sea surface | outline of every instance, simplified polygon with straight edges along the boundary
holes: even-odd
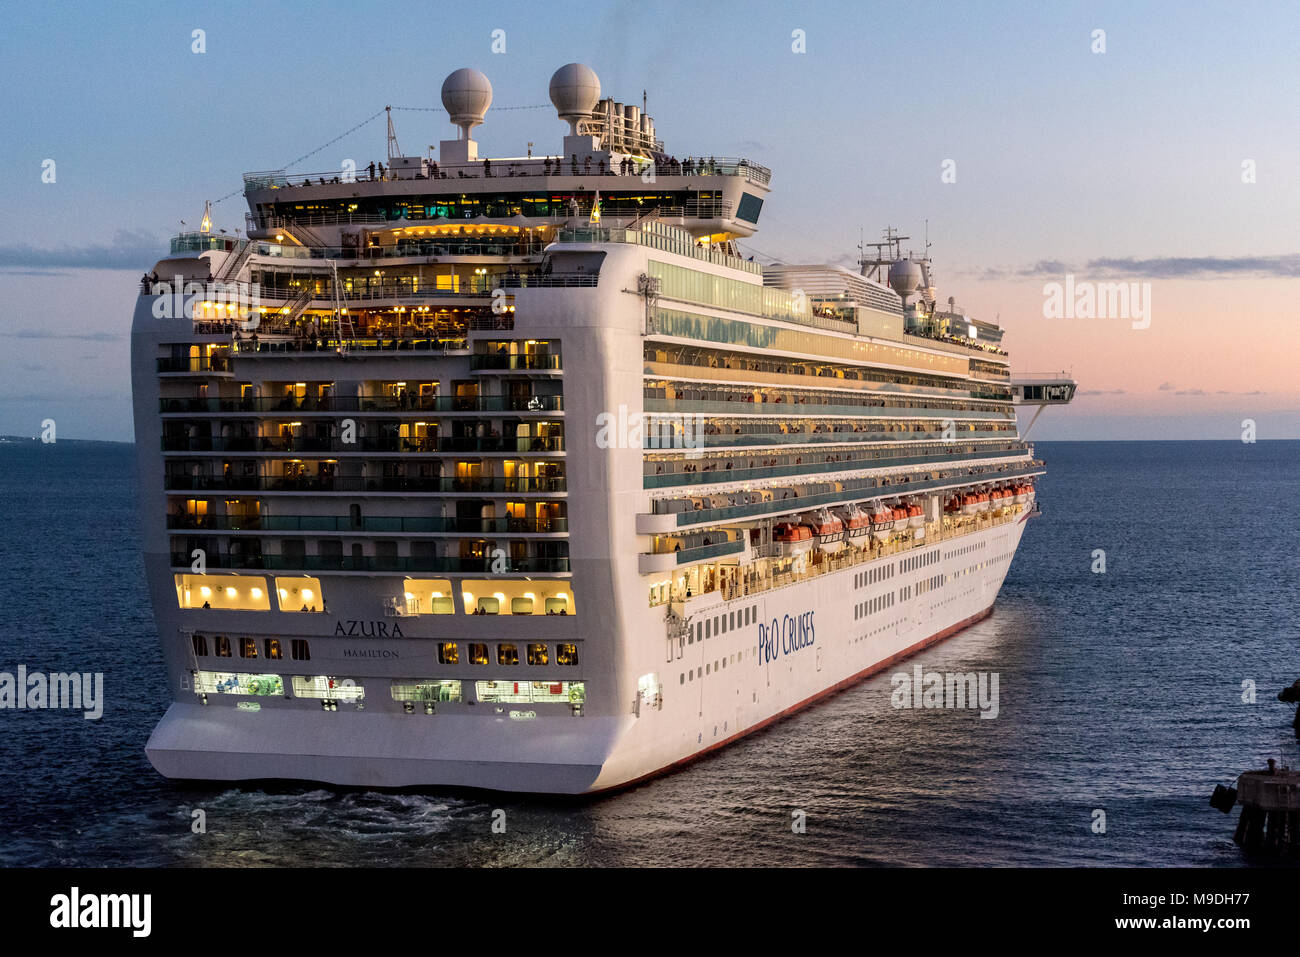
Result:
[[[593,800],[544,800],[462,792],[346,792],[317,786],[179,788],[153,772],[142,747],[168,701],[138,549],[133,449],[127,445],[66,441],[0,445],[0,670],[104,672],[107,698],[103,718],[93,722],[72,711],[0,711],[0,865],[350,866],[355,865],[868,865],[923,867],[941,865],[1250,865],[1230,839],[1235,821],[1207,806],[1212,788],[1271,758],[1300,767],[1290,707],[1276,701],[1277,690],[1300,677],[1297,544],[1300,540],[1300,442],[1176,442],[1038,443],[1049,470],[1039,487],[1044,517],[1030,522],[992,617],[909,661],[678,771],[626,792]],[[998,673],[1000,715],[987,721],[973,711],[895,709],[890,675],[917,662],[927,670]],[[206,834],[191,833],[192,810],[205,811]],[[492,833],[493,810],[506,810],[506,833]],[[793,832],[794,812],[803,812],[804,833]]]

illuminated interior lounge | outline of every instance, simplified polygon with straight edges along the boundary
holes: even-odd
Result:
[[[568,581],[476,581],[462,581],[462,595],[466,614],[486,615],[575,615],[572,589]]]
[[[178,574],[174,576],[179,607],[185,609],[196,608],[205,609],[268,611],[271,607],[265,578],[259,576]]]

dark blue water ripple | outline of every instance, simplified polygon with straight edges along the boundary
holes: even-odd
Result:
[[[984,721],[971,712],[894,710],[888,674],[872,679],[686,769],[618,796],[578,803],[451,793],[342,792],[314,787],[185,789],[157,777],[142,748],[167,699],[138,555],[132,449],[108,444],[63,442],[53,446],[0,445],[0,670],[103,671],[109,695],[104,718],[96,723],[67,712],[0,711],[0,865],[860,865],[1240,865],[1244,861],[1230,839],[1233,821],[1206,806],[1211,787],[1270,757],[1299,764],[1289,709],[1274,701],[1278,688],[1300,676],[1295,607],[1299,443],[1041,443],[1051,473],[1040,487],[1046,517],[1030,524],[993,616],[920,657],[928,670],[999,673],[1001,715]],[[207,834],[190,833],[193,808],[206,811]],[[1107,574],[1091,573],[1093,549],[1106,550]],[[1243,680],[1258,683],[1258,703],[1241,703]],[[507,834],[490,830],[496,807],[507,811]],[[806,813],[806,834],[790,830],[795,810]],[[1090,828],[1097,808],[1107,815],[1104,835]]]

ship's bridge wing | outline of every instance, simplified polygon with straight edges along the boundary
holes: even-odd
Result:
[[[1037,408],[1028,424],[1020,434],[1021,440],[1026,439],[1037,419],[1047,406],[1068,404],[1074,398],[1078,383],[1065,373],[1056,374],[1026,374],[1013,378],[1010,384],[1014,404],[1018,406],[1033,406]]]
[[[1077,383],[1067,375],[1062,374],[1028,374],[1014,378],[1010,384],[1014,403],[1020,405],[1035,405],[1039,406],[1068,404],[1075,396]]]

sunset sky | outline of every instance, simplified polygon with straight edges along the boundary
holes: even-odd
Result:
[[[9,8],[0,44],[7,134],[0,142],[6,175],[0,224],[0,433],[35,435],[43,418],[56,419],[60,438],[131,439],[128,328],[141,274],[166,253],[168,239],[214,199],[216,227],[243,227],[240,173],[282,167],[392,104],[397,135],[408,154],[455,134],[438,108],[441,79],[461,65],[482,69],[494,83],[494,105],[476,134],[482,156],[557,150],[565,129],[548,103],[547,84],[553,69],[575,59],[596,69],[605,93],[638,105],[643,91],[669,153],[749,157],[773,169],[772,191],[749,249],[760,259],[852,264],[861,230],[870,243],[887,223],[905,231],[919,254],[928,228],[940,300],[1003,325],[1016,372],[1069,370],[1082,385],[1075,405],[1045,412],[1034,438],[1238,438],[1243,418],[1256,420],[1260,439],[1300,437],[1298,247],[1300,139],[1295,100],[1300,8],[1293,4],[1124,3],[914,4],[714,2],[593,4],[560,2],[528,5],[221,4],[201,13],[161,4],[121,3],[93,10],[54,3]],[[1122,319],[1045,319],[1043,285],[1074,280],[1150,284],[1150,328]],[[306,174],[384,158],[385,130],[380,116],[289,170]],[[492,31],[505,30],[506,53],[491,53]],[[193,30],[205,30],[206,53],[191,52]],[[40,180],[46,159],[56,161],[56,183]],[[795,30],[806,36],[806,53],[792,52]],[[1105,53],[1093,52],[1095,30],[1105,30]],[[949,159],[956,182],[940,180]]]

